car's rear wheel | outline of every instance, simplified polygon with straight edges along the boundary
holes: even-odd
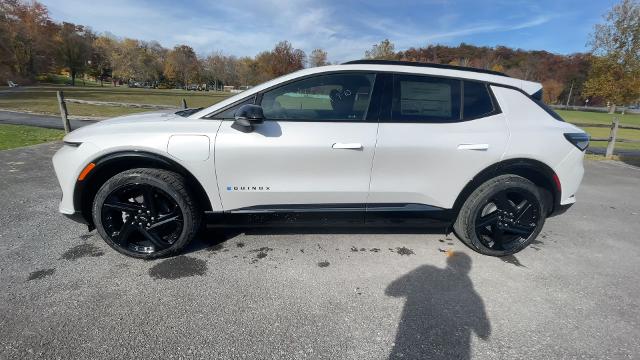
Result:
[[[469,196],[461,208],[454,226],[454,230],[457,236],[471,248],[483,254],[495,256],[504,256],[516,253],[534,241],[542,229],[546,215],[543,199],[536,185],[525,178],[515,175],[501,175],[482,184]]]
[[[116,175],[104,183],[95,196],[93,206],[93,219],[98,231],[108,245],[125,255],[146,259],[164,256],[180,251],[194,238],[198,230],[201,216],[192,198],[187,189],[185,179],[177,173],[158,169],[139,168],[126,171]]]

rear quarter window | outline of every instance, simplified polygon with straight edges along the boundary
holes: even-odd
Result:
[[[467,120],[474,119],[489,115],[494,112],[494,107],[488,87],[485,83],[468,81],[464,81],[463,96],[463,119]]]

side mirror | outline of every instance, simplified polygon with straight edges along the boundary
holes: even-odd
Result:
[[[249,104],[245,104],[238,109],[234,114],[235,121],[232,127],[237,130],[248,133],[253,131],[255,124],[259,124],[263,123],[264,116],[262,107],[258,105]]]

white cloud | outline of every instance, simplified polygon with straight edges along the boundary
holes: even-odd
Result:
[[[497,21],[490,19],[469,24],[456,12],[443,13],[437,21],[427,22],[416,20],[410,17],[399,18],[389,13],[371,13],[361,4],[350,6],[341,3],[332,6],[322,2],[305,0],[265,0],[258,2],[243,0],[219,0],[215,2],[197,0],[189,4],[116,0],[103,2],[76,0],[42,0],[49,8],[54,19],[88,25],[98,32],[108,31],[118,36],[158,41],[168,47],[183,43],[190,45],[200,54],[205,55],[216,50],[239,56],[250,56],[273,47],[279,40],[288,40],[295,46],[308,52],[317,47],[325,49],[332,61],[343,61],[362,57],[365,50],[386,37],[396,43],[396,49],[402,50],[412,46],[421,46],[436,41],[464,40],[464,36],[519,30],[538,26],[550,21],[552,17],[532,15],[528,17]],[[437,2],[437,6],[445,6],[446,2]]]

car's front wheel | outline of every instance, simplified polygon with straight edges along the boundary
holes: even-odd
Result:
[[[177,173],[158,169],[140,168],[124,171],[107,180],[98,191],[93,202],[93,219],[99,233],[108,245],[125,255],[146,259],[160,257],[177,252],[186,246],[195,236],[199,228],[201,216],[186,186],[185,179]]]
[[[542,229],[546,216],[544,204],[538,188],[534,183],[522,177],[515,175],[502,175],[489,180],[478,187],[467,199],[461,208],[454,226],[454,230],[457,236],[471,248],[483,254],[495,256],[504,256],[516,253],[534,241]]]

